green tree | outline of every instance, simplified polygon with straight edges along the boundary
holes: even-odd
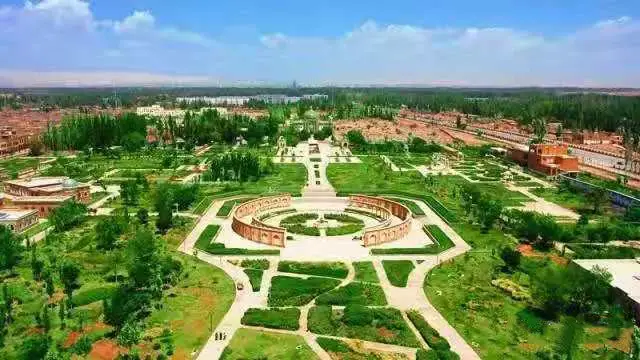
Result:
[[[62,266],[60,270],[60,279],[63,284],[64,292],[68,297],[71,301],[73,292],[80,287],[79,279],[80,275],[80,269],[78,265],[73,262],[69,261],[65,261]]]
[[[586,196],[588,200],[592,207],[594,213],[598,214],[601,213],[602,207],[605,204],[609,201],[609,195],[607,190],[603,188],[594,188],[589,191]]]
[[[136,216],[138,220],[141,224],[145,225],[148,223],[149,219],[149,214],[147,209],[145,208],[141,208],[137,210]]]
[[[85,220],[87,212],[87,207],[83,204],[72,201],[69,202],[66,202],[61,206],[51,211],[49,218],[50,223],[54,226],[55,231],[59,232],[67,230],[81,223]]]
[[[557,340],[555,348],[555,352],[563,359],[570,360],[577,359],[577,357],[584,332],[584,324],[581,320],[571,317],[567,317],[563,320],[562,324],[560,336]]]
[[[634,360],[640,360],[640,329],[638,326],[634,326],[632,338],[631,349],[629,355],[629,359]]]
[[[161,244],[151,231],[144,229],[139,229],[133,238],[128,241],[127,246],[127,254],[128,258],[127,267],[130,281],[134,288],[139,289],[150,289],[157,293],[161,290],[162,283],[161,268],[161,259],[162,249]]]
[[[24,250],[20,239],[7,227],[3,225],[0,225],[0,270],[8,270],[12,271],[14,267],[19,261]]]
[[[111,250],[115,248],[120,235],[123,233],[125,225],[116,217],[109,217],[99,221],[95,228],[96,238],[96,248],[104,250]]]
[[[506,246],[501,249],[500,256],[503,261],[504,261],[507,268],[512,271],[518,268],[521,260],[521,253],[515,249],[510,247]]]

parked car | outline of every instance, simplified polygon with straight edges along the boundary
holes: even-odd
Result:
[[[244,289],[244,287],[243,283],[240,283],[240,282],[236,284],[236,289],[240,291]]]

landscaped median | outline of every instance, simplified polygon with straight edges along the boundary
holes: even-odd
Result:
[[[235,199],[225,201],[220,208],[216,214],[216,216],[225,218],[228,217],[235,206],[251,200],[255,199],[255,197],[249,197],[245,198]]]
[[[340,284],[339,280],[329,278],[313,277],[305,278],[285,276],[275,276],[272,278],[270,291],[268,297],[268,306],[301,306],[305,305],[321,294],[326,292],[334,288]]]
[[[336,336],[410,347],[419,347],[419,343],[403,318],[399,310],[391,308],[372,308],[356,305],[350,305],[341,310],[334,309],[330,306],[316,306],[311,308],[308,315],[308,329],[315,334]]]
[[[276,308],[264,309],[250,308],[245,313],[241,320],[242,325],[253,326],[294,331],[299,329],[300,310],[297,308]]]
[[[280,261],[278,265],[278,272],[284,272],[302,274],[343,279],[347,277],[348,273],[348,268],[343,262],[304,262],[284,261]]]
[[[452,360],[459,359],[458,355],[450,350],[450,346],[447,340],[441,337],[439,333],[429,325],[425,319],[415,310],[411,310],[407,312],[407,316],[421,335],[422,337],[432,350],[425,351],[417,357],[417,360],[425,359],[442,360]]]
[[[279,255],[280,251],[276,249],[256,249],[234,248],[226,248],[223,243],[219,243],[214,241],[220,229],[220,226],[216,224],[209,224],[201,234],[196,242],[195,247],[198,250],[214,255]]]
[[[425,233],[434,243],[418,248],[389,248],[371,249],[371,255],[421,255],[438,254],[451,248],[455,245],[452,240],[448,237],[440,227],[433,224],[423,226],[423,230]]]
[[[252,291],[256,292],[260,290],[264,270],[268,269],[270,264],[268,259],[246,259],[241,262],[241,267],[243,267],[245,273],[249,278],[252,287]]]
[[[411,272],[415,267],[412,261],[408,260],[383,260],[382,263],[383,266],[388,279],[391,285],[398,287],[406,287],[409,276]]]

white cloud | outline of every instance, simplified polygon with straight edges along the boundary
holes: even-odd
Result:
[[[550,36],[512,28],[489,27],[449,28],[434,28],[403,24],[380,24],[370,20],[339,36],[298,36],[282,33],[245,35],[237,42],[232,35],[216,40],[204,34],[161,23],[150,10],[139,10],[122,19],[100,19],[93,14],[88,2],[80,0],[44,0],[36,3],[27,2],[23,8],[0,7],[0,68],[19,70],[69,70],[50,74],[64,76],[82,72],[84,79],[89,71],[111,77],[134,73],[165,73],[180,74],[186,71],[234,80],[247,80],[267,82],[289,82],[294,79],[304,83],[357,84],[444,84],[477,86],[556,85],[640,86],[640,22],[627,16],[596,22],[591,26],[573,31],[562,36]]]
[[[124,20],[120,22],[116,22],[114,25],[114,30],[118,33],[132,32],[141,31],[148,31],[152,29],[155,25],[155,18],[150,12],[145,10],[146,11],[136,11],[131,15],[127,16]]]

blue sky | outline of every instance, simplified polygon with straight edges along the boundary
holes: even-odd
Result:
[[[477,1],[465,0],[327,1],[311,2],[291,1],[206,1],[184,0],[180,2],[141,0],[34,0],[27,2],[0,0],[0,86],[173,84],[196,85],[225,84],[283,84],[296,80],[301,84],[318,85],[330,84],[341,85],[398,84],[471,86],[611,86],[640,87],[640,2],[636,0],[493,0]]]

